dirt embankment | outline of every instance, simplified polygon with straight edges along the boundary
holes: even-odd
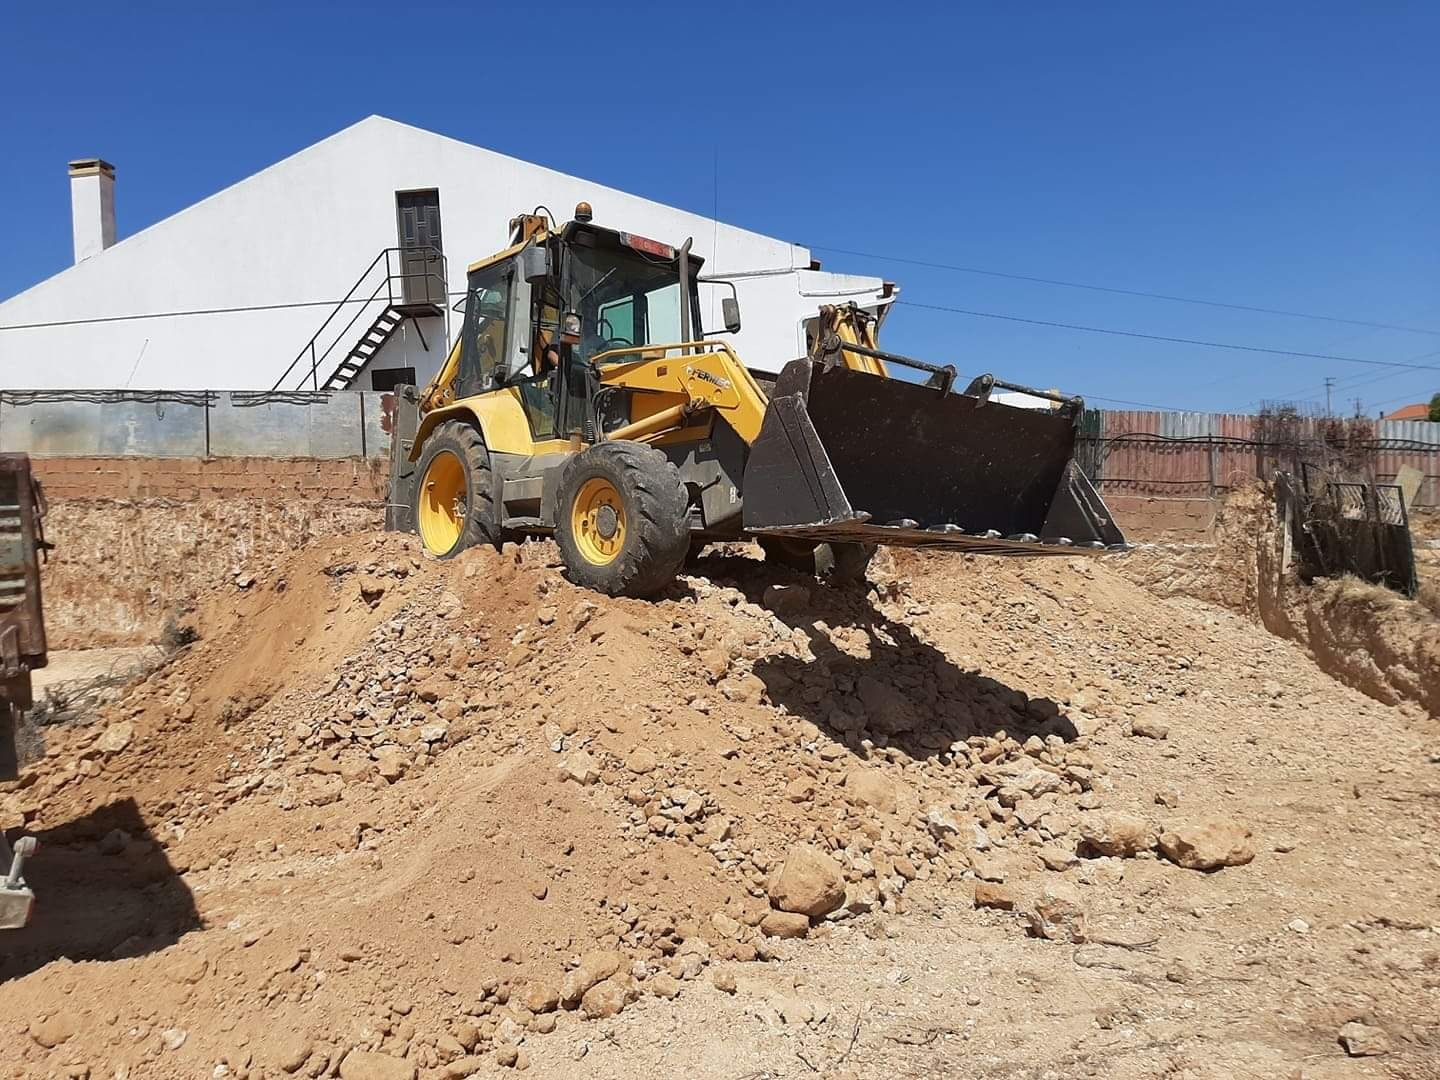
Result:
[[[1274,635],[1303,644],[1321,668],[1339,680],[1383,702],[1416,708],[1440,717],[1440,617],[1427,605],[1351,578],[1302,582],[1286,562],[1286,541],[1268,489],[1257,485],[1237,492],[1216,513],[1211,543],[1145,546],[1114,564],[1117,570],[1158,596],[1189,596],[1220,605],[1256,620]],[[1421,552],[1422,585],[1433,577],[1426,550]]]
[[[1098,561],[887,556],[872,571],[873,590],[835,590],[737,554],[707,557],[660,602],[611,601],[567,584],[547,543],[429,561],[410,537],[366,534],[318,542],[274,567],[230,576],[197,605],[199,641],[80,725],[48,730],[47,757],[0,791],[0,826],[40,834],[36,924],[3,939],[0,1015],[12,1018],[0,1064],[19,1075],[447,1080],[527,1068],[542,1076],[859,1076],[979,1074],[1213,1077],[1272,1074],[1301,1057],[1346,1063],[1338,1030],[1404,1066],[1434,1055],[1439,866],[1424,845],[1435,824],[1430,767],[1393,711],[1334,685],[1291,647],[1194,600],[1157,601]]]
[[[244,572],[260,573],[318,539],[378,527],[383,517],[383,478],[378,463],[348,460],[41,458],[34,461],[51,507],[45,524],[47,537],[55,546],[42,569],[48,635],[52,649],[145,645],[158,639],[169,621],[184,617],[200,595],[217,582]]]

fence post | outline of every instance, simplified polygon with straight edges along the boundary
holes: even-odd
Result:
[[[1208,465],[1208,487],[1209,497],[1213,500],[1216,490],[1216,463],[1217,448],[1212,436],[1209,444],[1207,457]]]
[[[361,456],[362,460],[368,460],[368,455],[366,425],[365,396],[364,392],[360,391],[357,395],[359,402],[360,434],[360,438]]]

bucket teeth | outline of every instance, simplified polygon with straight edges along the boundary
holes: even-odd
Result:
[[[1000,539],[1002,535],[998,530],[990,529],[973,534],[973,535],[987,539]]]
[[[962,527],[953,523],[945,523],[939,525],[928,527],[925,531],[935,533],[950,534],[963,533],[964,531]]]
[[[1036,534],[1025,532],[1009,535],[1006,539],[1011,541],[1018,542],[1032,543],[1037,542],[1039,538]]]
[[[1073,546],[1073,542],[1070,538],[1061,536],[1045,542],[1058,546]]]
[[[900,518],[886,523],[887,527],[910,529],[915,529],[919,527],[917,520],[906,518]]]

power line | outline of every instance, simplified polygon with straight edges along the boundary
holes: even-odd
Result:
[[[1334,388],[1348,393],[1361,387],[1370,385],[1392,378],[1409,376],[1416,377],[1417,372],[1403,371],[1389,371],[1376,375],[1368,375],[1358,378],[1353,376],[1335,383]],[[1321,392],[1313,384],[1288,393],[1276,396],[1278,400],[1293,400],[1306,401],[1317,400]]]
[[[1106,397],[1098,395],[1081,394],[1085,401],[1100,401],[1133,406],[1140,408],[1159,411],[1184,412],[1200,412],[1205,411],[1187,407],[1158,404]]]
[[[1436,336],[1440,336],[1440,330],[1367,320],[1355,319],[1182,296],[998,271],[975,267],[941,263],[896,256],[891,256],[812,244],[814,250],[957,272],[1120,295],[1297,318]]]
[[[1380,406],[1392,404],[1398,401],[1403,401],[1409,399],[1413,399],[1414,394],[1406,394],[1378,402],[1372,403],[1372,407],[1379,408]]]
[[[1337,380],[1334,388],[1349,390],[1354,388],[1407,374],[1409,369],[1384,372],[1377,375],[1366,372],[1360,372]],[[1280,400],[1290,400],[1307,391],[1316,391],[1315,383],[1311,383],[1285,394],[1275,396]],[[1409,363],[1440,356],[1440,350],[1423,353],[1409,358]],[[1319,394],[1311,393],[1311,395],[1297,400],[1316,400]]]
[[[1376,360],[1327,354],[1281,349],[1153,334],[1129,330],[1088,326],[1000,313],[922,303],[914,301],[896,300],[895,304],[925,309],[1076,331],[1111,335],[1139,339],[1281,356],[1336,361],[1382,367],[1440,371],[1440,366]]]
[[[0,331],[36,329],[180,317],[322,307],[338,307],[344,304],[365,304],[379,301],[375,298],[365,299],[321,300],[263,304],[218,308],[180,310],[123,315],[83,318],[21,324],[0,325]],[[452,293],[457,296],[464,293]]]

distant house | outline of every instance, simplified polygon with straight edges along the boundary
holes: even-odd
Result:
[[[897,291],[879,278],[823,272],[805,247],[725,224],[382,117],[371,116],[117,243],[115,223],[115,167],[97,157],[70,163],[75,265],[1,303],[0,386],[9,388],[286,389],[389,389],[398,382],[425,382],[438,370],[456,326],[449,307],[463,293],[466,265],[506,247],[510,217],[544,204],[562,224],[581,200],[593,204],[596,223],[676,245],[692,236],[706,276],[730,277],[737,287],[745,328],[731,340],[748,366],[771,372],[805,352],[805,327],[823,305],[853,301],[872,311],[885,310]],[[718,324],[719,288],[700,300],[707,329]]]
[[[1429,403],[1424,402],[1420,403],[1410,404],[1382,416],[1381,420],[1429,420]]]

